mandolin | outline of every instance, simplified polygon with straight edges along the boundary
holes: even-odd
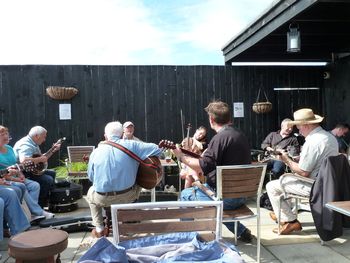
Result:
[[[162,148],[174,149],[176,148],[176,144],[175,146],[174,142],[167,140],[161,140],[159,144],[159,147]],[[201,155],[198,154],[190,151],[183,148],[180,148],[181,150],[184,154],[198,159],[201,158]]]
[[[57,150],[59,144],[60,146],[66,139],[66,137],[64,137],[57,140],[57,141],[47,152],[43,154],[43,155],[47,157],[48,160]],[[32,174],[37,175],[42,175],[47,168],[48,164],[47,162],[43,163],[42,161],[41,163],[37,163],[34,167],[34,168],[31,172]],[[39,154],[34,154],[32,157],[34,158],[42,156]]]
[[[19,170],[20,171],[33,172],[34,169],[35,171],[35,164],[31,161],[24,161],[23,163],[12,165],[4,169],[1,169],[0,172],[0,178],[2,178],[7,174],[9,173],[8,169],[10,168]]]

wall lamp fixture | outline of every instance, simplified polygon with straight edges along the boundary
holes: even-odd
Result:
[[[287,32],[287,52],[293,53],[302,51],[301,50],[301,39],[300,35],[299,26],[297,25],[290,24],[289,27],[289,32]]]

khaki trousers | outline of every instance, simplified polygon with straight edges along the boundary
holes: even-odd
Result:
[[[94,226],[104,228],[103,213],[103,208],[111,206],[113,204],[119,204],[132,203],[139,198],[140,193],[142,188],[138,185],[134,185],[131,190],[125,193],[119,195],[109,196],[98,194],[95,190],[94,186],[91,186],[87,194],[87,201],[88,201]]]

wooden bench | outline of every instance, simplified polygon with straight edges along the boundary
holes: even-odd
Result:
[[[114,243],[118,244],[120,241],[137,238],[141,236],[146,236],[163,233],[182,232],[189,232],[196,231],[206,240],[221,240],[222,201],[171,201],[167,202],[159,202],[137,203],[113,205],[111,207],[113,235]]]

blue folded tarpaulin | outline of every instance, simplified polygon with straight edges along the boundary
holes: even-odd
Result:
[[[84,263],[91,262],[117,262],[144,263],[159,262],[163,263],[178,262],[184,263],[191,262],[224,263],[244,262],[234,246],[230,244],[215,241],[207,242],[202,242],[197,233],[198,232],[181,232],[140,238],[122,242],[116,246],[105,238],[102,238],[81,257],[78,262]]]

